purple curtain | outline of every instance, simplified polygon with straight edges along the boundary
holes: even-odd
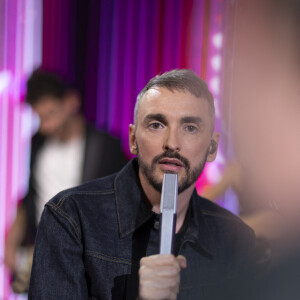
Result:
[[[43,67],[50,70],[54,70],[75,82],[82,92],[84,100],[84,109],[87,119],[99,128],[121,137],[125,151],[128,155],[128,124],[133,121],[133,112],[136,96],[150,78],[161,72],[176,68],[190,68],[205,78],[207,61],[202,59],[208,50],[209,45],[208,40],[210,15],[204,15],[209,12],[212,0],[204,0],[91,0],[84,4],[80,1],[72,1],[44,0],[43,51]]]

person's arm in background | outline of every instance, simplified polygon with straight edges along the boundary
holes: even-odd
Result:
[[[255,231],[256,236],[266,238],[270,240],[278,238],[281,234],[282,222],[282,218],[275,210],[270,207],[269,209],[261,209],[251,213],[247,214],[240,215],[241,219],[249,226]],[[204,188],[203,197],[215,202],[217,198],[224,194],[229,187],[232,187],[239,197],[244,193],[241,182],[241,170],[240,165],[236,162],[232,162],[227,165],[223,174],[220,180],[217,184],[210,186],[205,189]]]
[[[214,201],[219,197],[224,194],[229,187],[233,187],[233,188],[236,192],[240,192],[241,187],[240,186],[240,168],[238,164],[239,163],[231,163],[226,166],[226,167],[222,176],[218,183],[215,184],[204,189],[202,196],[212,201]]]
[[[24,239],[25,234],[26,232],[27,222],[26,213],[24,208],[21,204],[17,210],[17,212],[15,220],[8,234],[5,246],[5,263],[9,268],[12,271],[14,271],[16,263],[16,257],[18,249]]]
[[[82,246],[80,227],[68,214],[59,207],[52,203],[48,203],[45,207],[38,230],[35,246],[33,263],[29,289],[29,299],[49,299],[88,299],[88,293],[85,275],[85,270],[82,258],[83,254],[83,244]]]

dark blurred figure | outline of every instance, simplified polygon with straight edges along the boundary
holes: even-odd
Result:
[[[22,293],[27,291],[32,259],[32,251],[37,227],[45,203],[58,192],[62,190],[96,178],[105,176],[120,170],[126,164],[126,159],[121,149],[120,141],[87,125],[81,112],[81,97],[75,88],[67,84],[55,74],[38,69],[32,74],[27,83],[27,90],[26,101],[30,104],[40,117],[40,125],[39,132],[33,137],[31,153],[29,191],[18,209],[16,218],[7,240],[5,257],[6,263],[14,273],[13,287],[14,291]],[[17,250],[23,245],[21,252]]]
[[[291,300],[300,299],[300,166],[300,56],[300,0],[239,0],[234,2],[236,15],[234,19],[234,52],[233,61],[227,74],[233,80],[230,84],[231,93],[230,97],[231,125],[235,152],[242,169],[247,171],[244,178],[247,192],[247,201],[258,203],[259,207],[269,208],[277,211],[278,222],[273,222],[273,232],[277,233],[270,246],[271,256],[270,268],[253,286],[253,294],[244,295],[238,299],[256,299],[271,300],[287,299]]]

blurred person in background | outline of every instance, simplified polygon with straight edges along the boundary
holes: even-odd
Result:
[[[280,0],[250,1],[240,1],[239,13],[237,19],[235,58],[235,69],[233,73],[232,96],[232,129],[234,148],[244,182],[243,187],[247,193],[247,201],[262,202],[260,205],[277,211],[280,216],[279,227],[275,227],[274,230],[283,231],[279,236],[286,238],[286,233],[291,231],[290,226],[294,227],[293,233],[300,232],[298,224],[300,219],[300,204],[299,200],[300,190],[299,178],[300,174],[300,95],[300,63],[299,30],[300,2],[296,0],[278,1]]]
[[[206,198],[216,202],[220,197],[224,195],[229,188],[232,188],[237,196],[239,208],[238,213],[242,220],[254,230],[259,241],[267,244],[271,241],[278,238],[281,231],[277,228],[281,226],[281,217],[276,207],[272,202],[262,201],[257,197],[251,197],[253,192],[249,190],[248,181],[249,174],[248,170],[244,168],[241,162],[231,161],[226,164],[222,176],[216,184],[205,187],[202,194]]]
[[[216,200],[230,185],[236,191],[240,202],[240,213],[244,220],[253,215],[268,211],[274,214],[274,219],[267,213],[264,220],[270,220],[256,229],[257,235],[264,235],[275,238],[282,236],[283,218],[296,221],[298,212],[300,187],[298,179],[300,175],[300,107],[299,99],[300,91],[299,81],[300,77],[300,0],[294,0],[282,1],[278,0],[241,0],[234,1],[236,18],[234,29],[231,33],[234,44],[234,53],[227,78],[231,78],[225,83],[232,86],[228,105],[231,113],[231,132],[236,162],[229,162],[224,171],[223,176],[218,184],[205,190],[204,195],[211,200]],[[256,227],[254,223],[250,227]]]
[[[73,87],[67,84],[55,74],[38,69],[32,74],[27,83],[27,89],[26,100],[37,113],[40,119],[40,125],[38,133],[32,138],[29,187],[28,192],[18,209],[15,221],[11,229],[6,242],[5,260],[7,265],[14,273],[13,288],[15,292],[23,293],[27,291],[29,282],[33,248],[37,226],[45,203],[59,191],[99,177],[108,175],[120,170],[126,164],[126,159],[121,149],[120,141],[107,134],[100,132],[93,127],[87,124],[81,111],[81,98],[78,91]],[[26,256],[25,262],[26,268],[17,258],[22,253]]]
[[[269,250],[271,254],[270,267],[258,283],[253,285],[255,294],[248,297],[245,296],[239,299],[257,299],[272,300],[287,299],[291,300],[300,299],[300,166],[300,26],[300,1],[296,0],[241,0],[236,2],[236,15],[233,35],[234,45],[234,55],[230,71],[227,78],[231,76],[231,101],[230,106],[232,121],[231,127],[235,154],[243,172],[243,188],[247,195],[247,200],[276,212],[276,217],[266,222],[265,226],[272,230],[273,238]]]

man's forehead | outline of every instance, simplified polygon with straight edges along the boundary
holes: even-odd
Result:
[[[149,112],[149,110],[154,110],[167,109],[168,111],[181,110],[197,112],[201,111],[201,114],[206,112],[208,107],[208,103],[205,99],[199,98],[192,94],[186,90],[177,90],[179,89],[170,90],[164,87],[153,87],[146,92],[141,99],[139,106],[139,110],[144,114]]]
[[[162,114],[166,117],[168,116],[172,116],[182,120],[184,117],[188,117],[201,118],[201,123],[208,124],[210,123],[212,128],[214,128],[214,118],[210,109],[210,106],[207,99],[200,97],[199,98],[194,95],[187,90],[177,89],[170,90],[165,87],[153,87],[147,91],[140,100],[139,107],[137,115],[137,122],[144,122],[147,115],[152,114]]]
[[[191,94],[188,90],[180,88],[170,88],[158,86],[154,86],[145,92],[143,98],[149,98],[162,96],[165,94],[175,94],[173,95],[180,94],[185,94],[190,95],[195,97],[195,96]]]
[[[161,90],[163,90],[167,88],[159,87],[153,87],[151,88],[145,92],[144,97],[143,95],[142,100],[143,98],[147,98],[151,97],[158,96],[161,94]]]

